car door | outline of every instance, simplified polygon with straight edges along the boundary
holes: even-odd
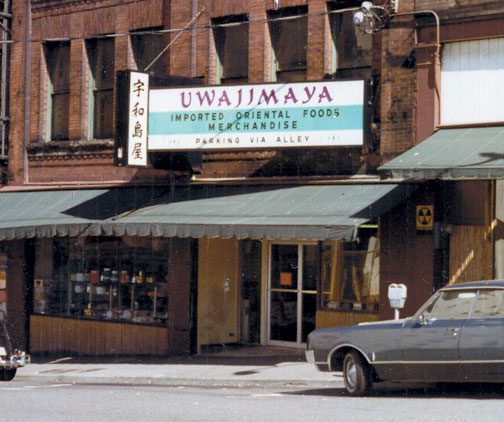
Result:
[[[468,320],[464,324],[460,339],[460,358],[464,379],[468,381],[481,381],[504,382],[504,289],[480,289],[475,303]]]
[[[405,324],[401,333],[400,349],[401,363],[404,369],[404,377],[409,380],[424,381],[457,381],[463,378],[459,362],[459,343],[460,335],[464,322],[468,316],[477,291],[455,290],[450,289],[442,292],[438,299],[415,318],[408,320]]]

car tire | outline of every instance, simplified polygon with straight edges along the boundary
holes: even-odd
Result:
[[[371,369],[367,363],[364,360],[360,354],[355,351],[351,351],[345,355],[343,366],[343,375],[345,388],[350,395],[355,396],[362,396],[369,392],[372,384]]]
[[[0,370],[0,381],[10,381],[15,377],[16,373],[16,368],[12,369],[6,369]]]

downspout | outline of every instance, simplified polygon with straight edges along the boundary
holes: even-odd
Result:
[[[24,98],[24,129],[23,136],[24,140],[23,157],[23,183],[27,184],[29,181],[28,154],[28,148],[30,140],[30,128],[31,96],[31,70],[32,48],[32,30],[31,7],[31,0],[26,0],[25,5],[25,20],[26,24],[25,31],[25,56],[24,83],[25,87]]]
[[[197,35],[196,37],[197,32],[193,27],[191,31],[191,45],[190,68],[191,76],[192,78],[196,77],[197,69]],[[196,22],[196,16],[198,16],[198,0],[192,0],[192,9],[191,13],[192,21]]]
[[[440,110],[441,106],[440,97],[439,81],[440,55],[441,44],[440,39],[440,19],[437,13],[432,10],[428,9],[426,10],[421,10],[409,12],[399,13],[392,14],[390,17],[404,16],[408,16],[420,14],[430,14],[434,17],[436,24],[436,39],[435,46],[434,69],[434,87],[436,98],[437,105],[436,126],[438,126],[440,121]]]

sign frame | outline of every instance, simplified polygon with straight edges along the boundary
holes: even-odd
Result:
[[[241,150],[276,149],[294,147],[316,148],[323,147],[362,147],[367,145],[369,130],[365,123],[368,117],[367,96],[367,84],[365,79],[234,85],[225,85],[158,88],[152,90],[149,99],[149,151],[168,151]],[[290,130],[278,129],[278,124],[288,124],[289,113],[295,115],[290,124],[297,123],[296,117],[301,116],[301,126]],[[240,119],[249,115],[242,126],[259,125],[252,131],[239,131]],[[206,121],[186,122],[180,120],[206,115]],[[176,133],[172,127],[176,126],[194,133]],[[274,114],[283,114],[282,119],[262,117]],[[190,96],[198,99],[200,103],[195,105],[187,100]],[[274,106],[269,107],[273,97],[278,92]],[[206,124],[209,129],[198,132]],[[336,114],[340,112],[340,108],[344,109],[344,115]],[[162,132],[163,130],[174,131],[168,134]],[[266,121],[254,121],[255,117]],[[165,121],[172,118],[173,124]],[[168,117],[160,117],[162,112]],[[272,130],[269,125],[277,125]],[[336,96],[341,92],[341,98]],[[338,130],[338,125],[344,128]],[[188,97],[183,98],[185,92]],[[266,129],[261,129],[266,124]]]
[[[127,165],[133,167],[145,167],[149,166],[148,155],[148,133],[149,81],[149,73],[133,71],[123,71],[117,73],[116,85],[117,89],[116,122],[116,141],[114,159],[116,165],[120,166]]]

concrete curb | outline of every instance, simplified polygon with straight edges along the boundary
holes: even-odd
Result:
[[[258,379],[242,380],[220,379],[173,378],[153,377],[78,377],[67,375],[23,375],[21,374],[16,376],[15,380],[27,382],[40,381],[55,383],[67,383],[83,385],[123,385],[181,387],[205,387],[212,388],[227,387],[242,388],[246,387],[251,388],[277,387],[292,388],[306,387],[313,388],[344,388],[343,381],[335,378],[334,382],[330,382],[314,380],[262,380]]]

